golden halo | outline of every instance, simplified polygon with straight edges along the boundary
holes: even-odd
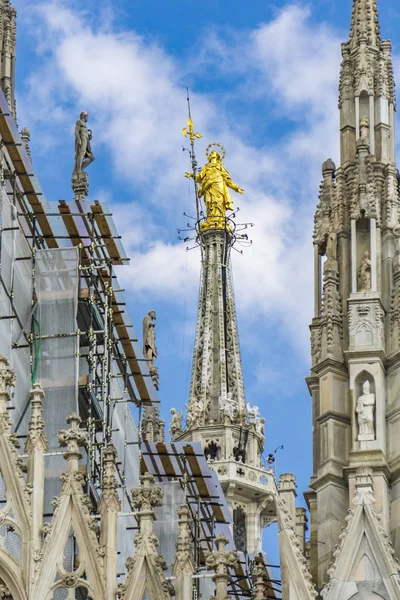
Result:
[[[205,152],[208,159],[209,155],[209,151],[211,147],[215,146],[220,148],[221,152],[221,159],[222,161],[225,157],[225,149],[222,145],[218,143],[212,142],[207,147]]]

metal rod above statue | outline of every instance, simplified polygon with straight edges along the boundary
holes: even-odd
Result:
[[[88,175],[85,170],[95,159],[91,149],[92,131],[87,126],[88,116],[87,112],[82,111],[80,114],[80,118],[76,121],[75,130],[75,159],[72,177],[72,188],[75,194],[75,199],[82,200],[88,195],[89,186]]]

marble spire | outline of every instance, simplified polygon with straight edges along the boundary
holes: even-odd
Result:
[[[377,4],[377,0],[354,0],[353,6],[350,33],[350,44],[352,48],[359,46],[362,41],[364,41],[369,45],[380,47],[381,38]]]

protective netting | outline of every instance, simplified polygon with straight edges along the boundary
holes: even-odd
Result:
[[[61,452],[57,434],[59,430],[67,428],[66,418],[74,412],[78,413],[78,351],[76,331],[77,330],[76,319],[78,299],[78,253],[76,248],[39,250],[36,254],[36,290],[38,305],[36,313],[37,329],[39,344],[36,348],[33,370],[45,393],[44,408],[45,431],[48,442],[48,453]],[[58,494],[61,488],[60,475],[65,469],[65,462],[62,456],[47,456],[45,462],[46,466],[45,489],[45,514],[50,514],[54,511],[50,500]]]
[[[118,563],[119,583],[123,583],[126,578],[126,572],[125,563],[127,558],[134,553],[134,538],[137,524],[136,520],[131,514],[131,507],[127,498],[132,489],[139,487],[139,456],[138,433],[130,408],[129,397],[123,386],[123,378],[119,377],[117,364],[113,364],[111,370],[112,375],[110,387],[110,394],[112,401],[112,417],[111,421],[113,433],[112,438],[118,454],[119,485],[123,486],[117,489],[121,504],[121,512],[118,518]]]
[[[51,249],[41,250],[36,253],[36,291],[38,300],[37,323],[40,344],[34,360],[37,377],[45,392],[44,409],[45,430],[49,451],[60,449],[56,432],[66,427],[66,419],[73,412],[78,412],[78,363],[77,326],[76,322],[78,299],[78,251],[74,248],[67,249]]]
[[[167,569],[164,573],[169,577],[172,573],[172,567],[176,551],[176,545],[178,533],[178,517],[177,512],[179,508],[184,502],[184,494],[179,481],[163,482],[161,486],[163,493],[163,505],[155,508],[156,519],[154,523],[154,532],[160,540],[160,551],[167,565]]]

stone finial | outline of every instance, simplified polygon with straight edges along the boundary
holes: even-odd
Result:
[[[377,0],[354,0],[352,12],[352,17],[350,31],[350,39],[349,41],[351,48],[355,48],[362,43],[379,47],[381,42],[381,38],[377,4]]]
[[[30,130],[26,127],[21,130],[21,138],[26,151],[30,161],[32,161],[30,147]]]
[[[260,562],[257,562],[252,571],[253,583],[255,594],[254,600],[264,600],[269,594],[267,593],[272,591],[270,586],[268,583],[268,574],[266,568],[264,564]]]
[[[216,585],[216,589],[215,600],[229,600],[227,589],[228,582],[230,578],[228,571],[230,567],[233,568],[237,567],[239,563],[237,552],[232,550],[230,551],[224,550],[229,541],[225,535],[221,533],[214,541],[217,549],[215,552],[210,552],[206,553],[206,567],[215,571],[215,575],[213,579]]]
[[[178,520],[178,538],[176,548],[177,546],[177,552],[190,552],[192,546],[190,532],[190,528],[191,514],[190,510],[186,504],[184,504],[177,510]]]
[[[139,511],[152,511],[154,507],[161,506],[162,504],[163,492],[154,482],[154,477],[149,472],[140,477],[141,487],[137,489],[132,490],[132,496],[135,508],[139,508]]]
[[[293,474],[289,473],[285,473],[280,476],[279,481],[279,491],[295,491],[297,486],[296,484],[295,477]]]
[[[146,406],[144,410],[144,414],[140,424],[141,430],[142,441],[157,442],[164,442],[165,438],[165,427],[164,420],[160,418],[159,411],[158,407],[152,406]]]
[[[333,160],[329,158],[323,163],[322,168],[322,173],[324,177],[328,175],[334,176],[333,175],[334,171],[335,173],[336,168],[335,164]]]
[[[26,444],[27,451],[35,447],[40,446],[43,451],[47,448],[47,442],[44,433],[44,428],[45,424],[43,418],[43,400],[45,395],[40,383],[35,383],[32,390],[30,392],[30,397],[31,413],[28,428],[28,436]]]
[[[365,467],[366,468],[359,468],[356,473],[356,480],[355,484],[356,490],[353,502],[354,505],[373,505],[375,501],[373,486],[373,470],[369,468]]]
[[[74,413],[65,420],[71,427],[67,430],[62,430],[58,432],[58,438],[61,446],[67,446],[67,450],[64,455],[70,464],[71,465],[70,470],[78,470],[78,462],[82,455],[81,454],[79,448],[87,446],[88,440],[88,433],[79,427],[81,420],[79,416]]]

